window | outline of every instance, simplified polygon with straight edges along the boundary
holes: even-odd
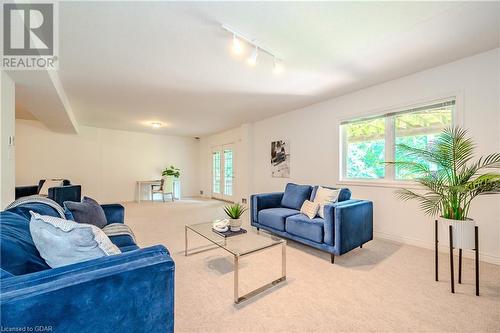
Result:
[[[393,168],[383,161],[404,161],[404,154],[397,144],[404,144],[424,149],[430,146],[440,132],[445,128],[452,125],[455,106],[455,100],[451,99],[440,102],[385,114],[375,117],[341,122],[342,144],[342,179],[368,179],[403,180],[411,180],[415,175],[410,174],[405,170],[399,167]],[[438,167],[434,165],[428,165],[431,170]]]
[[[385,157],[385,122],[384,118],[375,118],[377,119],[365,120],[345,125],[346,137],[346,178],[384,178],[385,174],[385,169],[384,165]]]
[[[218,151],[216,151],[212,153],[212,159],[213,167],[212,165],[213,177],[213,193],[221,193],[220,185],[221,177],[221,153]]]

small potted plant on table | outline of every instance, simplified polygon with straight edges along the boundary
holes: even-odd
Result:
[[[225,213],[226,213],[230,220],[229,222],[230,230],[234,232],[240,231],[242,223],[241,217],[243,213],[248,209],[242,205],[238,203],[234,203],[226,206],[224,208]]]

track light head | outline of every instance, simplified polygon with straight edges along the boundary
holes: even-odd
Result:
[[[244,49],[243,43],[238,38],[236,35],[237,34],[233,34],[232,46],[232,50],[235,55],[240,55],[243,53]]]
[[[273,72],[276,74],[282,73],[284,71],[284,67],[283,62],[275,57],[274,56],[273,68]]]
[[[247,60],[248,64],[252,66],[255,66],[257,62],[258,52],[258,46],[257,48],[256,46],[251,55]]]

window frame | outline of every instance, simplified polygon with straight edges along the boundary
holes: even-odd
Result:
[[[428,106],[453,100],[455,101],[452,117],[452,126],[463,125],[463,114],[462,110],[463,100],[461,91],[453,93],[444,95],[440,97],[426,99],[419,102],[393,107],[375,110],[349,117],[350,118],[339,119],[338,123],[339,137],[339,155],[338,153],[339,178],[338,185],[345,185],[373,186],[380,187],[399,187],[403,186],[412,188],[419,188],[418,184],[411,180],[396,179],[395,169],[394,165],[385,165],[385,178],[346,178],[347,168],[347,146],[346,133],[343,124],[350,122],[372,118],[385,117],[385,161],[393,161],[395,157],[396,145],[395,146],[396,138],[394,116],[400,113],[404,113],[411,109]]]

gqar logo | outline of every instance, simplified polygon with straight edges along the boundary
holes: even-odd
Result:
[[[5,69],[55,69],[56,54],[55,21],[54,11],[55,3],[40,3],[3,3],[3,50],[2,67]]]

